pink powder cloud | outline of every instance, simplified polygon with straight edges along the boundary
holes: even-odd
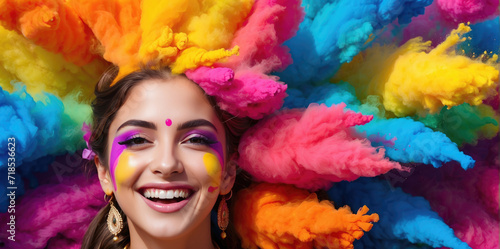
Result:
[[[33,190],[27,192],[16,204],[16,230],[15,241],[5,240],[7,248],[15,249],[34,248],[46,248],[47,244],[51,248],[80,248],[83,237],[88,226],[99,210],[105,204],[103,198],[103,192],[100,186],[97,176],[89,177],[84,174],[65,177],[62,182],[43,185]],[[9,217],[9,213],[1,213],[0,218],[1,224],[7,224]],[[5,230],[0,231],[0,234],[4,239],[11,235]]]
[[[345,104],[330,107],[312,104],[305,110],[294,109],[282,111],[274,116],[261,121],[244,134],[241,140],[239,148],[240,157],[239,165],[258,180],[273,183],[283,183],[292,184],[298,187],[313,190],[330,187],[332,183],[344,180],[352,181],[361,176],[376,176],[387,172],[392,169],[402,169],[400,165],[385,158],[383,148],[373,148],[367,139],[359,138],[352,126],[365,124],[371,120],[373,116],[367,116],[351,111],[344,111]]]

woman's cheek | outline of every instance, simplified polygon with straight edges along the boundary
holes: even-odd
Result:
[[[216,155],[210,153],[206,153],[203,157],[203,162],[208,175],[210,177],[211,181],[208,191],[211,193],[215,191],[215,190],[219,188],[221,180],[221,176],[222,170],[221,163]]]
[[[117,190],[117,192],[122,184],[133,176],[135,172],[137,167],[133,167],[131,160],[132,153],[125,150],[122,153],[119,157],[118,162],[116,165],[115,172],[115,177]]]

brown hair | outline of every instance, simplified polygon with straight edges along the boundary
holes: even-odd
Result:
[[[146,80],[158,79],[161,80],[167,80],[177,76],[171,74],[170,69],[163,67],[158,68],[152,67],[145,67],[140,70],[130,73],[111,86],[118,73],[118,67],[112,67],[104,73],[94,89],[95,97],[91,105],[93,113],[91,131],[92,134],[89,141],[90,146],[101,162],[107,162],[107,154],[108,130],[117,112],[125,102],[126,98],[133,87]],[[106,221],[110,207],[109,203],[101,210],[91,223],[84,237],[81,249],[100,248],[112,249],[117,248],[122,248],[130,242],[128,227],[126,221],[126,217],[116,201],[112,200],[114,205],[119,211],[124,221],[124,228],[120,234],[118,241],[113,241],[114,235],[109,232]],[[230,159],[233,155],[237,157],[237,148],[241,135],[257,121],[247,118],[242,118],[236,117],[220,109],[212,96],[205,95],[213,107],[219,119],[223,123],[226,136],[226,159]],[[229,227],[226,242],[228,248],[235,248],[238,244],[234,229]],[[96,166],[91,162],[90,166],[94,171]]]

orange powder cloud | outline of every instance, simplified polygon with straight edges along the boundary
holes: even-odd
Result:
[[[238,47],[229,48],[234,34],[249,13],[253,4],[253,0],[196,1],[146,0],[141,1],[125,0],[117,2],[111,1],[90,0],[86,1],[72,1],[71,5],[82,19],[90,28],[101,45],[101,50],[105,59],[120,67],[119,77],[139,68],[142,63],[161,63],[170,66],[173,73],[182,73],[188,69],[192,69],[202,66],[210,66],[214,63],[226,57],[238,54]]]
[[[338,248],[353,248],[353,241],[362,237],[365,231],[371,230],[372,226],[371,222],[377,222],[379,218],[377,214],[366,215],[368,209],[365,205],[354,215],[347,206],[337,209],[328,201],[319,201],[316,195],[289,185],[261,183],[238,192],[233,213],[235,228],[242,238],[242,247],[247,248]]]
[[[90,30],[81,20],[70,4],[71,1],[57,0],[6,0],[0,2],[0,22],[5,28],[16,31],[40,46],[51,52],[62,54],[66,60],[80,66],[86,65],[99,56],[92,51],[93,46],[96,42]]]

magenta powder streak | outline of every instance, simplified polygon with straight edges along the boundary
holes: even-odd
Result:
[[[110,161],[110,173],[115,191],[117,190],[117,187],[115,177],[115,171],[118,161],[118,157],[122,154],[123,150],[127,148],[126,145],[122,145],[118,144],[118,142],[122,142],[139,133],[139,131],[132,130],[132,131],[127,132],[117,137],[113,140],[113,143],[111,148]]]

